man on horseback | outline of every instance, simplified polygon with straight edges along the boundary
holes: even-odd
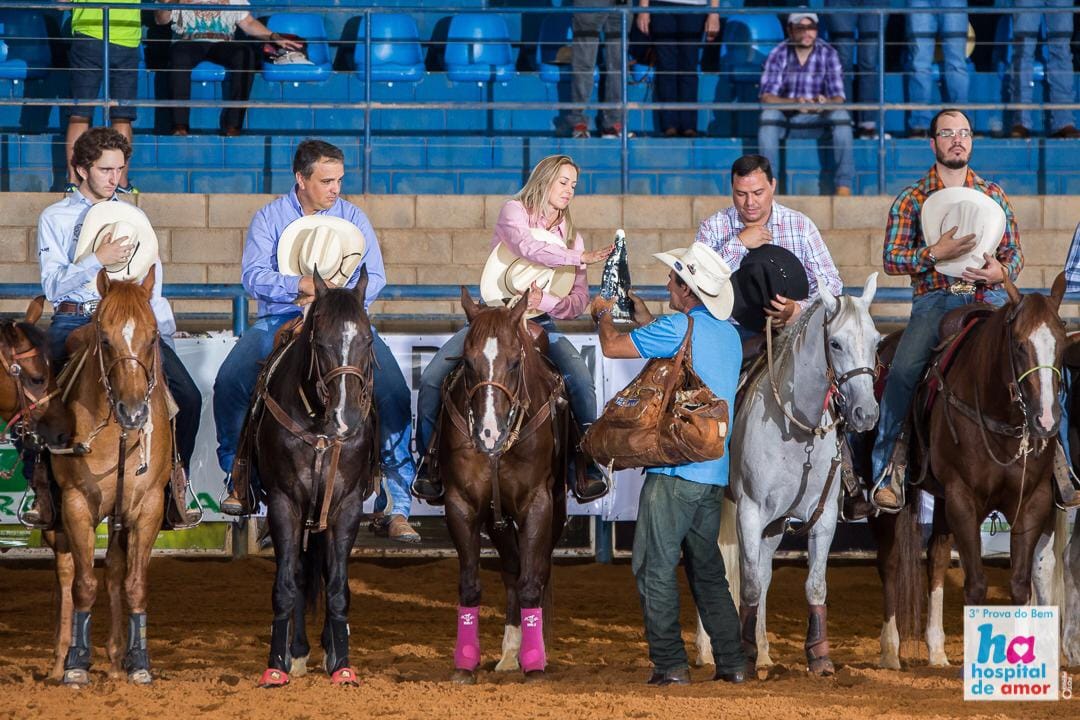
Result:
[[[80,181],[77,187],[62,200],[47,207],[39,218],[37,236],[42,288],[55,310],[47,335],[54,368],[58,371],[67,360],[66,340],[73,331],[89,323],[100,299],[96,282],[98,272],[104,267],[115,280],[141,279],[152,264],[156,277],[151,305],[157,320],[163,369],[170,393],[179,407],[175,422],[176,449],[186,473],[195,445],[201,411],[202,395],[174,350],[172,338],[176,325],[169,302],[162,296],[163,274],[153,229],[143,212],[131,205],[118,203],[117,188],[132,153],[130,142],[114,129],[101,127],[88,130],[75,141],[72,159],[73,170]],[[35,487],[36,501],[22,516],[23,523],[40,528],[51,527],[54,517],[49,487]],[[174,488],[170,495],[184,523],[197,522],[198,511],[187,511],[184,494],[187,488]]]
[[[345,157],[339,147],[317,140],[306,140],[298,146],[292,163],[297,183],[291,191],[258,211],[251,221],[243,253],[241,279],[247,292],[258,301],[258,319],[239,339],[220,368],[215,382],[214,405],[219,460],[230,492],[220,509],[234,516],[252,512],[246,488],[233,489],[231,475],[244,419],[262,363],[274,348],[275,335],[282,326],[301,315],[301,309],[315,298],[314,276],[293,271],[283,265],[279,246],[287,228],[303,218],[326,218],[326,228],[307,228],[310,247],[324,250],[340,240],[330,226],[339,221],[349,222],[364,239],[360,262],[349,262],[350,272],[342,277],[325,274],[329,286],[355,287],[362,266],[367,268],[369,278],[365,307],[374,302],[387,282],[381,252],[373,227],[363,211],[340,196]],[[379,420],[380,453],[391,504],[385,524],[390,538],[399,542],[418,543],[421,536],[407,523],[412,505],[408,489],[416,471],[411,452],[411,402],[408,388],[396,359],[384,341],[375,332],[373,344],[375,356],[374,398]],[[337,264],[342,266],[348,248],[336,253]]]
[[[762,155],[743,155],[732,164],[732,194],[733,206],[723,210],[703,221],[699,228],[696,240],[713,248],[733,271],[738,271],[743,261],[752,250],[771,244],[787,249],[797,257],[805,269],[810,291],[802,300],[780,295],[771,299],[765,314],[773,318],[774,323],[790,325],[818,294],[817,277],[826,279],[826,290],[835,296],[842,293],[843,284],[829,251],[818,229],[807,215],[774,202],[776,183],[770,161]],[[736,324],[741,337],[745,339],[760,334],[761,328],[749,328]]]
[[[930,127],[930,145],[936,161],[925,176],[902,191],[895,200],[889,214],[883,253],[884,270],[891,275],[910,275],[913,292],[912,314],[896,349],[881,402],[880,420],[872,455],[873,503],[885,510],[898,510],[902,502],[899,491],[906,479],[908,436],[902,430],[909,413],[911,400],[931,354],[940,341],[939,323],[949,311],[977,302],[1000,307],[1008,300],[1002,286],[1006,278],[1015,281],[1023,265],[1019,233],[1012,207],[1001,187],[978,176],[969,166],[974,143],[970,120],[961,110],[944,109],[935,116]],[[932,194],[948,188],[968,188],[991,198],[1005,214],[1004,230],[999,237],[979,237],[973,232],[961,235],[958,227],[924,225],[924,207]],[[1067,480],[1057,480],[1065,504],[1080,504],[1080,496]]]
[[[712,639],[716,670],[714,679],[735,683],[744,682],[746,659],[741,646],[739,618],[732,599],[717,541],[724,490],[728,483],[729,453],[719,459],[677,466],[648,468],[639,501],[633,551],[633,568],[644,614],[645,634],[654,668],[649,685],[681,685],[690,683],[688,659],[679,626],[679,593],[676,575],[681,551],[685,554],[687,573],[704,625]],[[699,242],[688,248],[655,255],[671,268],[667,284],[673,313],[655,320],[641,300],[635,300],[634,321],[640,326],[626,334],[619,333],[609,315],[613,300],[594,298],[592,307],[604,356],[612,358],[672,358],[681,346],[693,317],[692,356],[709,360],[695,365],[695,370],[712,392],[733,408],[741,358],[739,336],[728,320],[733,302],[729,268],[714,250]]]
[[[587,265],[604,261],[614,246],[586,252],[583,239],[574,229],[569,207],[575,192],[579,171],[573,160],[564,154],[541,159],[520,192],[503,206],[495,228],[491,253],[480,283],[485,302],[493,304],[524,293],[528,308],[526,315],[548,332],[548,356],[565,378],[572,414],[583,430],[596,419],[596,400],[592,377],[576,348],[556,330],[554,319],[575,319],[588,304]],[[442,347],[423,372],[418,400],[417,448],[423,459],[412,492],[422,499],[438,502],[443,494],[443,484],[432,467],[430,452],[440,408],[443,382],[460,360],[468,327],[464,327]],[[581,473],[573,491],[580,502],[590,502],[603,496],[609,488],[606,480],[594,466]],[[515,278],[525,284],[517,288]]]

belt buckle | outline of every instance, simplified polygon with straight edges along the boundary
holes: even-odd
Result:
[[[976,291],[976,285],[971,282],[961,280],[952,283],[947,288],[948,292],[953,295],[973,295]]]
[[[96,300],[81,303],[79,306],[79,313],[88,316],[92,315],[98,306],[100,301]]]

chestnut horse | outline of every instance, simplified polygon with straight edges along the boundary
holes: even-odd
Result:
[[[513,308],[479,306],[462,287],[462,305],[470,323],[459,368],[445,380],[437,446],[440,471],[444,480],[447,524],[459,558],[459,605],[454,681],[461,683],[475,683],[480,654],[478,625],[481,594],[479,575],[481,528],[485,528],[500,557],[507,602],[502,655],[496,671],[523,669],[528,679],[542,678],[546,663],[542,605],[550,590],[551,555],[565,525],[567,444],[570,418],[561,375],[547,363],[523,322],[527,304],[522,297]]]
[[[334,684],[356,684],[356,675],[349,663],[349,609],[348,560],[361,522],[363,500],[371,494],[378,465],[373,394],[373,335],[364,304],[368,278],[365,266],[354,289],[329,289],[316,270],[314,275],[315,295],[302,325],[286,345],[270,357],[257,385],[249,419],[256,447],[253,468],[260,479],[276,561],[269,662],[258,684],[264,687],[282,686],[306,672],[310,648],[305,630],[305,605],[314,607],[325,584],[325,619],[321,638],[325,668]]]
[[[1022,606],[1030,601],[1036,546],[1050,527],[1053,512],[1052,475],[1060,416],[1061,368],[1066,336],[1058,311],[1066,287],[1063,273],[1055,282],[1049,297],[1036,293],[1022,296],[1011,282],[1005,282],[1009,301],[972,328],[946,369],[933,360],[928,376],[940,384],[934,404],[923,416],[927,391],[925,382],[915,394],[913,423],[922,442],[913,443],[909,481],[924,475],[923,488],[935,496],[933,523],[928,549],[929,604],[926,633],[930,665],[941,666],[949,664],[944,650],[943,607],[944,581],[955,539],[964,572],[965,605],[980,605],[986,601],[987,583],[982,561],[980,529],[983,519],[996,509],[1010,522],[1011,602]],[[900,668],[898,623],[915,628],[924,594],[911,586],[918,577],[917,493],[912,491],[901,514],[873,520],[879,541],[879,569],[884,583],[885,614],[881,640],[881,666]]]
[[[73,372],[67,404],[73,422],[73,441],[78,451],[51,456],[53,473],[60,488],[63,529],[46,539],[54,546],[61,597],[60,625],[57,632],[57,665],[64,650],[63,683],[75,686],[90,684],[90,616],[97,592],[94,562],[96,527],[109,516],[106,573],[112,623],[107,646],[112,677],[126,672],[130,681],[143,685],[152,682],[147,645],[147,577],[151,551],[161,525],[163,509],[162,497],[175,463],[170,409],[160,356],[157,322],[149,304],[156,274],[153,266],[141,283],[110,281],[104,270],[98,273],[97,288],[102,299],[90,323],[71,334]],[[124,612],[128,611],[125,642]]]

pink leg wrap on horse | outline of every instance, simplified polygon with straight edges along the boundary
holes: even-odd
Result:
[[[479,631],[479,607],[464,607],[458,606],[458,619],[457,638],[454,656],[455,668],[470,671],[475,670],[479,664],[480,660]]]
[[[522,608],[521,613],[521,630],[522,636],[519,656],[521,668],[524,672],[543,671],[546,665],[546,654],[543,635],[543,613],[541,608]]]

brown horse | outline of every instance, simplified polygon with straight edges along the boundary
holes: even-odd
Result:
[[[96,528],[106,516],[110,516],[106,571],[112,623],[107,645],[111,677],[126,672],[130,681],[143,685],[152,682],[147,647],[146,607],[149,560],[164,512],[162,497],[175,461],[169,408],[160,356],[157,322],[149,305],[156,272],[152,266],[142,283],[112,282],[102,270],[96,279],[101,301],[90,323],[69,337],[74,374],[67,403],[71,412],[77,452],[52,455],[53,472],[61,491],[62,530],[48,538],[55,550],[61,599],[54,677],[62,663],[64,684],[80,686],[90,683],[90,616],[97,592],[94,562]],[[124,643],[124,613],[127,609],[127,639]]]
[[[934,360],[928,376],[938,384],[936,402],[921,418],[927,395],[926,383],[915,395],[913,424],[923,441],[914,443],[909,479],[924,477],[923,488],[936,496],[933,521],[928,549],[929,608],[926,631],[930,665],[947,665],[942,624],[944,581],[955,539],[964,572],[965,604],[984,604],[988,587],[982,561],[980,525],[992,511],[1001,512],[1010,524],[1011,600],[1019,606],[1029,602],[1036,545],[1049,526],[1053,508],[1051,479],[1060,417],[1061,367],[1065,341],[1064,327],[1058,312],[1065,288],[1064,274],[1057,277],[1049,297],[1038,294],[1021,295],[1010,281],[1005,283],[1009,301],[972,328],[946,369]],[[913,492],[900,516],[875,520],[879,544],[879,566],[885,586],[885,621],[881,637],[883,666],[899,668],[899,636],[896,623],[916,627],[922,593],[912,591],[918,565],[917,493]]]
[[[447,523],[459,557],[459,605],[454,681],[474,683],[480,659],[478,620],[481,595],[478,572],[481,528],[485,528],[500,556],[507,601],[502,657],[495,670],[524,670],[527,678],[542,677],[546,663],[542,602],[548,597],[552,554],[566,520],[566,470],[569,413],[561,376],[547,363],[524,324],[525,302],[523,298],[511,309],[478,306],[463,287],[462,304],[470,324],[460,367],[447,379],[443,389],[443,409],[439,424],[438,458],[446,489],[445,499]]]

